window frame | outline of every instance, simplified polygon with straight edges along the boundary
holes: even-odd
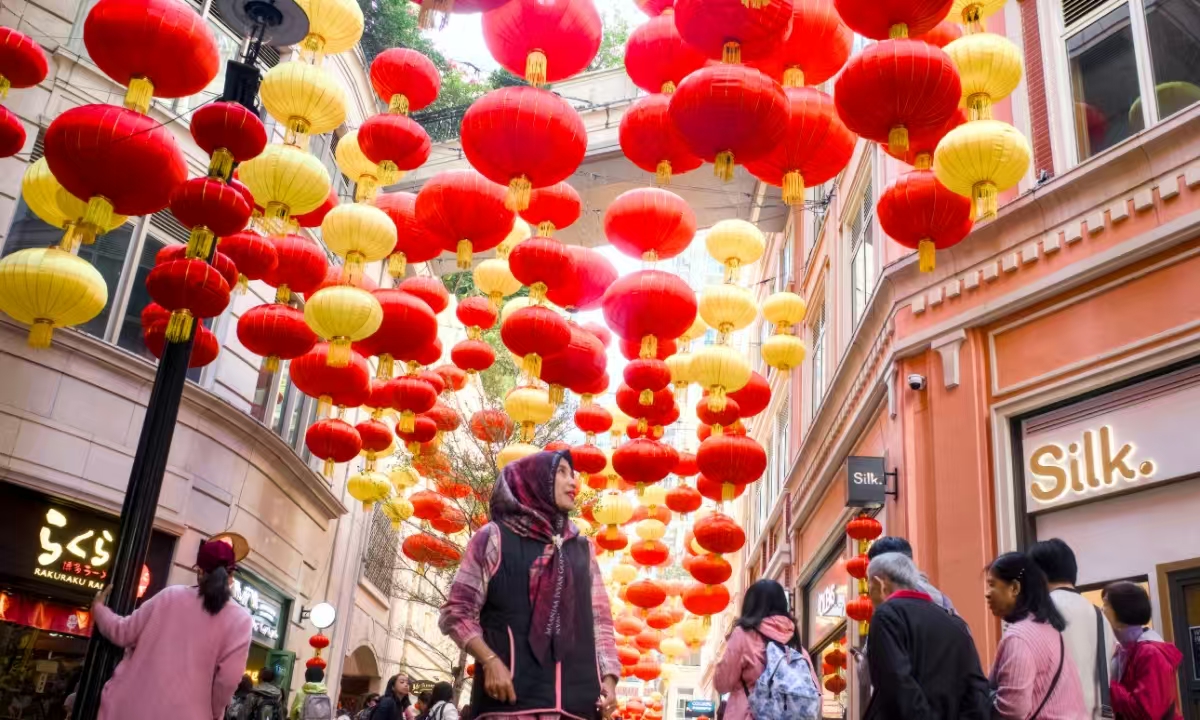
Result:
[[[809,330],[811,366],[809,375],[810,393],[812,401],[810,408],[810,420],[815,419],[823,402],[826,388],[826,366],[825,357],[828,344],[829,330],[828,303],[823,301],[814,313],[810,314],[813,319],[809,326]]]
[[[842,234],[846,241],[848,283],[845,284],[848,289],[847,306],[849,310],[848,339],[864,317],[873,296],[878,277],[880,262],[879,244],[876,228],[874,163],[868,155],[860,168],[849,206],[851,210],[843,217]],[[862,288],[858,287],[860,258],[865,266],[862,270]],[[860,232],[856,233],[852,229],[857,222]]]

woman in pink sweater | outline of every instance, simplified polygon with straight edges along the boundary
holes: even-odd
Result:
[[[102,692],[99,720],[220,720],[245,670],[253,621],[245,609],[229,601],[236,562],[232,546],[220,540],[203,543],[197,555],[198,586],[171,586],[161,591],[128,617],[120,617],[106,606],[107,588],[91,606],[96,626],[103,636],[126,651]]]
[[[770,640],[799,650],[812,671],[812,661],[801,645],[796,625],[789,615],[786,590],[775,580],[763,579],[747,588],[743,603],[742,613],[726,642],[726,648],[714,671],[714,686],[718,693],[730,693],[723,720],[752,720],[747,693],[752,692],[766,665],[766,642]],[[814,671],[814,686],[821,687]]]
[[[992,613],[1007,623],[998,648],[990,682],[994,695],[994,717],[1006,720],[1079,720],[1090,715],[1085,706],[1079,675],[1062,636],[1066,623],[1050,597],[1047,580],[1042,570],[1026,554],[1011,552],[999,556],[988,568],[986,599]]]

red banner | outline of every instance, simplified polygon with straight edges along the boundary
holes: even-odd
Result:
[[[38,600],[19,593],[0,592],[0,620],[48,631],[87,637],[92,633],[92,620],[90,612],[70,605],[44,600]]]

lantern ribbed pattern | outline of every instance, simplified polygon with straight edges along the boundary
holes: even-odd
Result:
[[[751,375],[751,368],[747,359],[740,353],[729,346],[719,345],[710,345],[702,348],[694,353],[691,368],[698,385],[710,391],[709,404],[712,409],[719,411],[724,406],[726,393],[739,390],[749,382]]]
[[[386,500],[392,496],[394,490],[386,475],[377,471],[370,471],[353,475],[347,482],[347,492],[356,500],[362,503],[364,511],[369,511],[375,503]]]
[[[321,228],[323,241],[331,251],[347,259],[347,267],[353,273],[367,263],[379,261],[387,257],[395,246],[397,237],[396,228],[386,213],[374,206],[363,203],[341,204],[329,212],[323,220]]]
[[[793,0],[753,0],[749,3],[742,0],[676,0],[674,11],[676,27],[685,42],[713,60],[722,60],[726,63],[751,62],[769,57],[790,34],[793,20]]]
[[[1002,9],[1007,0],[954,0],[948,16],[948,20],[967,26],[970,32],[973,27],[977,31],[981,22]]]
[[[529,224],[519,217],[515,217],[512,228],[506,237],[496,248],[497,257],[502,260],[506,260],[513,249],[519,244],[532,236],[532,231]]]
[[[508,0],[495,9],[485,13],[482,20],[484,41],[492,57],[510,72],[535,86],[566,79],[584,70],[596,55],[600,47],[602,30],[600,17],[594,3],[589,0]]]
[[[708,285],[699,297],[699,315],[711,326],[723,335],[748,327],[757,317],[757,308],[753,292],[746,288],[730,284]]]
[[[556,406],[548,400],[545,392],[535,387],[518,387],[510,391],[506,397],[504,403],[505,410],[513,420],[519,424],[521,429],[520,438],[522,442],[531,442],[535,425],[544,424],[550,420],[554,413]]]
[[[761,354],[765,363],[769,366],[778,370],[786,372],[801,365],[806,357],[807,349],[804,341],[793,335],[777,334],[769,337],[761,344]]]
[[[260,90],[260,96],[264,106],[274,119],[286,126],[290,134],[318,135],[332,131],[344,122],[346,117],[346,99],[344,91],[330,72],[321,67],[298,61],[278,64],[267,72],[263,78]]]
[[[723,265],[731,272],[742,266],[752,264],[762,257],[766,247],[765,235],[751,223],[738,219],[727,219],[718,222],[710,228],[705,237],[706,249],[712,258]],[[706,317],[705,321],[712,325]]]
[[[440,90],[441,78],[437,68],[429,58],[415,50],[404,48],[390,48],[377,55],[370,65],[370,77],[373,89],[382,101],[389,104],[389,111],[405,114],[421,110],[434,102]]]
[[[320,290],[307,299],[304,310],[305,320],[314,332],[330,342],[328,364],[333,367],[344,367],[349,359],[351,342],[368,337],[377,330],[382,322],[382,310],[379,302],[371,293],[356,287],[345,285],[337,285]]]
[[[972,227],[972,204],[970,199],[955,193],[939,182],[931,170],[914,170],[897,178],[880,196],[876,211],[881,227],[888,236],[903,246],[918,250],[920,271],[931,272],[935,266],[935,250],[947,248],[960,242],[968,235]]]
[[[853,33],[837,12],[831,0],[794,0],[792,31],[771,57],[754,66],[786,86],[816,86],[833,77],[844,65],[852,51]]]
[[[630,34],[626,44],[624,64],[631,81],[638,87],[649,93],[670,93],[688,75],[706,64],[705,56],[683,41],[675,25],[674,14],[668,14],[656,17],[635,28]]]
[[[618,135],[620,147],[627,158],[641,170],[654,173],[656,182],[661,185],[669,184],[673,176],[690,172],[703,165],[703,160],[692,153],[677,130],[669,114],[670,95],[654,94],[638,99],[628,108],[621,118]]]
[[[22,89],[36,85],[46,78],[48,71],[48,63],[45,53],[34,39],[10,27],[0,27],[0,99],[6,96],[8,87]]]
[[[807,307],[803,298],[795,293],[783,291],[771,295],[762,303],[762,314],[767,321],[783,328],[790,328],[801,323],[806,315]]]
[[[1020,83],[1023,68],[1021,52],[1011,41],[1004,37],[993,33],[975,33],[956,40],[946,45],[944,49],[957,68],[962,86],[962,101],[970,111],[970,120],[987,119],[991,117],[991,106],[1010,95]]]
[[[527,443],[514,443],[504,447],[497,456],[497,467],[502,470],[507,464],[541,451],[539,448]]]
[[[473,252],[481,252],[494,248],[505,239],[513,227],[515,212],[506,205],[506,189],[472,169],[443,171],[426,181],[417,195],[415,206],[415,216],[428,232],[427,242],[439,244],[446,251],[456,253],[458,269],[470,269]]]
[[[621,194],[610,203],[604,213],[604,234],[610,243],[627,256],[651,260],[663,260],[675,257],[687,249],[696,233],[696,218],[692,209],[682,197],[665,189],[655,188],[635,188]]]
[[[606,491],[599,496],[593,509],[593,514],[598,523],[612,527],[623,525],[631,519],[633,514],[633,507],[628,497],[617,491]]]
[[[58,228],[62,228],[83,218],[88,205],[69,193],[52,174],[46,159],[42,157],[28,166],[22,180],[22,195],[28,207],[44,222]],[[128,217],[114,213],[100,229],[106,233],[125,223]]]
[[[648,518],[639,522],[635,530],[637,534],[642,540],[653,541],[661,540],[665,535],[667,529],[665,524],[658,519]]]
[[[979,120],[964,124],[950,131],[938,145],[934,157],[933,170],[939,181],[953,192],[972,198],[975,204],[974,216],[977,221],[991,218],[996,214],[998,193],[1016,185],[1027,171],[1031,157],[1031,149],[1027,139],[1013,126],[994,120]]]
[[[353,182],[358,183],[364,182],[366,176],[377,180],[378,164],[370,160],[364,153],[358,141],[359,130],[351,130],[339,139],[335,153],[335,160],[339,169]]]
[[[238,166],[238,179],[250,189],[257,206],[270,210],[270,206],[277,206],[293,216],[311,212],[321,206],[329,195],[331,183],[329,174],[319,158],[293,147],[280,145],[269,145],[259,156]]]
[[[107,286],[102,275],[87,261],[57,248],[32,248],[15,252],[0,260],[0,309],[15,320],[31,326],[28,341],[31,347],[40,348],[49,347],[53,328],[85,324],[102,311],[107,302]]]
[[[356,0],[296,0],[309,18],[309,30],[308,35],[301,44],[301,50],[328,55],[342,53],[354,47],[362,36],[364,28],[364,16]]]

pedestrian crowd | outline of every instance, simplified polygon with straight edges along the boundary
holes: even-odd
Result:
[[[985,676],[971,632],[948,598],[930,583],[914,563],[911,545],[900,537],[877,539],[868,552],[867,582],[874,612],[863,648],[853,650],[859,684],[869,696],[863,716],[867,720],[1100,720],[1181,720],[1175,678],[1183,654],[1149,627],[1152,617],[1151,601],[1144,587],[1128,581],[1113,582],[1102,589],[1103,610],[1096,607],[1075,588],[1079,569],[1072,549],[1059,538],[1038,542],[1025,553],[1003,553],[987,566],[985,598],[991,613],[1003,621],[1003,632],[989,676]],[[811,720],[821,717],[819,678],[788,609],[785,589],[773,580],[760,580],[746,591],[740,616],[713,673],[715,690],[728,696],[719,715],[725,720],[780,718]]]

